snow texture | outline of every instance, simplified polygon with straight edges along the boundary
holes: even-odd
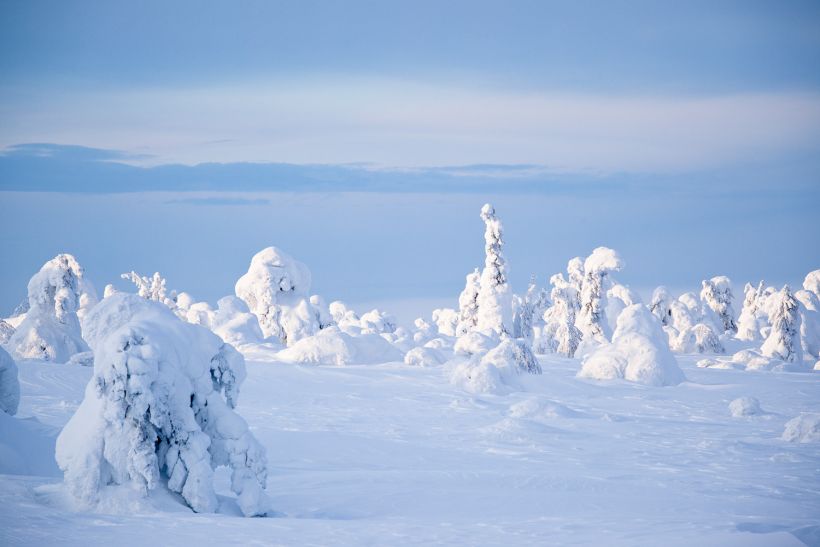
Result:
[[[180,321],[165,305],[133,295],[116,294],[107,298],[90,312],[85,321],[94,353],[94,373],[80,406],[57,438],[56,457],[70,492],[84,504],[94,505],[107,485],[125,485],[145,495],[163,486],[176,493],[196,512],[214,512],[217,506],[213,474],[217,466],[231,467],[231,486],[243,515],[264,515],[269,509],[264,489],[267,471],[265,451],[250,432],[246,423],[234,410],[245,373],[244,358],[206,329]]]
[[[642,305],[636,304],[625,309],[618,320],[612,343],[601,346],[584,358],[578,377],[602,380],[622,379],[647,385],[658,386],[676,385],[686,380],[667,344],[667,338],[658,319]]]
[[[85,281],[83,269],[74,257],[68,254],[60,254],[43,265],[39,272],[32,277],[28,284],[28,295],[29,309],[24,319],[9,339],[8,345],[12,350],[14,356],[20,359],[38,359],[62,363],[66,362],[75,353],[87,351],[88,347],[82,337],[78,315],[81,294],[89,292],[90,284]]]

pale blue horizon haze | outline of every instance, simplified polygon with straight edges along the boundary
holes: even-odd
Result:
[[[438,305],[455,305],[466,274],[483,261],[483,228],[477,212],[483,202],[494,202],[504,223],[513,290],[520,293],[533,273],[542,285],[570,259],[603,244],[619,250],[628,266],[617,278],[644,293],[659,284],[697,292],[701,278],[730,275],[739,298],[745,281],[799,284],[807,272],[820,267],[820,4],[813,2],[207,2],[77,2],[33,1],[0,4],[0,315],[6,315],[25,295],[27,279],[57,252],[75,253],[99,291],[124,271],[163,272],[170,286],[211,302],[229,293],[257,250],[272,244],[308,264],[314,276],[313,292],[354,303],[394,305],[403,319]]]

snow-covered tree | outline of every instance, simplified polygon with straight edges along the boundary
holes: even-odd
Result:
[[[671,325],[672,321],[671,303],[672,299],[665,286],[658,286],[653,292],[649,309],[654,316],[657,317],[663,326],[667,326]]]
[[[459,321],[459,312],[450,308],[442,308],[438,309],[434,309],[432,313],[432,320],[436,325],[439,334],[446,336],[456,336],[457,328]]]
[[[235,288],[236,295],[246,302],[251,312],[258,316],[260,326],[266,337],[273,337],[285,344],[290,345],[301,338],[315,334],[321,329],[318,315],[309,301],[308,293],[311,282],[311,274],[306,266],[275,247],[268,247],[256,254],[252,259],[248,272],[237,281]]]
[[[264,449],[253,436],[244,420],[233,410],[245,375],[244,360],[236,350],[206,329],[180,321],[165,305],[130,294],[115,294],[107,298],[91,311],[85,321],[90,345],[94,352],[94,374],[86,389],[83,402],[58,436],[56,458],[70,492],[84,503],[93,504],[98,500],[100,490],[107,485],[128,485],[146,494],[161,484],[180,495],[195,512],[214,512],[217,507],[213,473],[216,466],[228,466],[232,471],[231,488],[236,494],[239,507],[246,516],[265,514],[269,509],[264,487],[266,480],[266,459]]]
[[[794,295],[800,306],[801,326],[800,331],[801,345],[803,349],[803,354],[811,356],[815,358],[820,358],[820,299],[814,292],[803,289],[795,292]]]
[[[10,355],[0,346],[0,411],[4,412],[10,415],[16,414],[19,405],[20,393],[20,386],[18,376],[18,372],[16,364]]]
[[[756,288],[748,283],[745,285],[743,306],[738,321],[738,328],[737,337],[739,340],[752,341],[758,341],[761,337],[760,330],[765,322],[764,318],[765,314],[761,309],[764,291],[764,282],[761,280]]]
[[[0,344],[7,344],[13,334],[15,330],[9,323],[2,319],[0,319]]]
[[[493,331],[499,334],[511,334],[512,312],[511,292],[507,280],[507,269],[506,262],[503,256],[503,243],[502,225],[492,205],[486,204],[482,207],[480,215],[485,224],[485,264],[481,275],[479,292],[476,300],[478,307],[477,321],[476,328],[481,331]]]
[[[775,298],[771,317],[771,331],[761,347],[761,352],[764,356],[777,358],[789,363],[801,363],[803,358],[800,336],[801,325],[800,304],[794,297],[788,285],[785,285]]]
[[[732,303],[734,298],[731,288],[731,283],[728,277],[724,276],[717,276],[707,280],[702,281],[702,289],[700,295],[701,300],[717,315],[720,321],[723,332],[730,332],[735,333],[738,329],[734,315],[734,311]]]
[[[264,337],[256,316],[250,312],[245,302],[234,296],[227,296],[220,299],[217,303],[218,307],[212,315],[209,328],[224,341],[234,346],[238,346],[262,342]]]
[[[44,264],[40,271],[31,278],[28,285],[28,294],[29,308],[23,321],[9,339],[8,345],[16,357],[24,359],[39,359],[63,363],[76,353],[89,351],[82,337],[77,313],[83,288],[86,284],[83,269],[74,257],[68,254],[61,254]]]
[[[522,297],[514,295],[513,330],[513,338],[523,338],[531,343],[533,336],[533,328],[536,323],[540,321],[548,303],[545,291],[538,288],[536,281],[535,275],[532,275],[526,295]]]
[[[580,298],[581,306],[576,325],[582,333],[585,342],[603,343],[608,341],[611,336],[610,329],[606,315],[606,297],[608,277],[611,272],[620,271],[623,267],[624,263],[616,251],[605,247],[597,247],[584,262],[584,276]]]
[[[456,335],[461,336],[471,331],[476,327],[478,320],[478,305],[477,301],[480,289],[481,274],[477,267],[474,271],[466,276],[465,287],[459,297],[459,317],[456,329]]]
[[[159,272],[155,272],[152,277],[142,276],[132,270],[131,272],[121,274],[121,278],[130,281],[137,287],[139,296],[147,299],[162,303],[173,309],[176,307],[176,291],[168,291],[166,286],[167,282]]]
[[[804,280],[803,285],[804,290],[811,291],[820,298],[820,269],[813,271],[806,275]]]
[[[568,261],[567,268],[568,282],[575,290],[576,299],[575,304],[576,310],[581,310],[581,305],[580,298],[582,291],[585,274],[584,265],[584,260],[580,257],[574,257]]]
[[[553,303],[548,314],[548,320],[545,328],[546,340],[547,349],[567,357],[573,357],[582,339],[581,331],[576,327],[576,308],[574,304],[577,300],[577,292],[574,285],[564,280],[560,273],[553,276],[550,280],[553,287],[550,295]]]
[[[360,319],[360,324],[363,333],[369,333],[378,334],[395,332],[397,327],[396,320],[393,316],[377,309],[374,309],[363,314]]]
[[[107,284],[104,289],[103,298],[106,298],[113,294],[120,292],[112,285],[114,284]]]

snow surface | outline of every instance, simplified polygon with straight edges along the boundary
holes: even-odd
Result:
[[[142,505],[127,497],[106,499],[112,510],[95,513],[75,507],[53,462],[54,438],[79,405],[93,370],[79,365],[29,361],[19,362],[22,397],[17,417],[0,417],[0,545],[145,545],[147,534],[163,545],[555,545],[816,545],[820,539],[820,444],[802,432],[797,443],[781,438],[786,430],[806,431],[808,417],[787,428],[793,418],[820,414],[820,374],[726,370],[695,367],[698,356],[676,356],[689,381],[661,389],[628,382],[600,384],[575,378],[580,360],[541,356],[544,375],[517,374],[520,390],[499,394],[471,394],[450,383],[443,368],[409,366],[399,363],[351,367],[290,365],[249,361],[238,409],[269,456],[267,488],[277,517],[242,519],[225,468],[215,471],[218,513],[196,515],[170,493],[159,491]],[[737,420],[726,410],[731,401],[754,396],[767,412]]]

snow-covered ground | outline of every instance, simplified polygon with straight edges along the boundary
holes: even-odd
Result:
[[[237,409],[268,452],[269,467],[268,490],[278,514],[271,518],[241,518],[230,489],[228,472],[218,471],[219,513],[194,514],[170,492],[158,490],[147,501],[116,496],[102,502],[106,513],[76,512],[53,460],[54,439],[81,402],[91,367],[31,361],[19,362],[22,398],[16,418],[0,413],[0,545],[87,545],[113,542],[119,545],[408,545],[452,544],[477,545],[820,545],[820,451],[816,442],[802,443],[781,440],[786,422],[803,413],[820,413],[820,373],[760,372],[697,368],[694,363],[703,356],[678,356],[688,381],[672,387],[652,387],[621,381],[600,382],[575,378],[581,361],[556,357],[539,358],[545,374],[521,376],[524,390],[504,395],[470,395],[449,382],[442,367],[412,367],[397,363],[342,367],[250,362]],[[763,413],[735,418],[729,404],[741,397],[756,397]]]

